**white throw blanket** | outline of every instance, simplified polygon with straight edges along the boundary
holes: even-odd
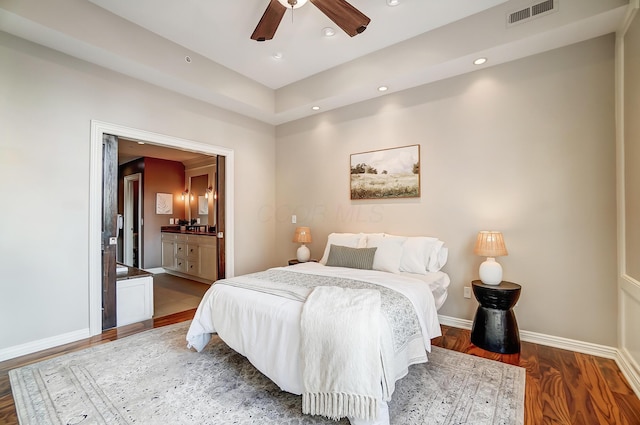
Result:
[[[321,286],[315,288],[307,299],[302,310],[301,325],[302,336],[301,345],[302,368],[304,389],[303,396],[303,414],[321,415],[334,419],[349,417],[367,420],[375,420],[378,412],[378,404],[382,399],[382,389],[381,384],[382,368],[380,342],[381,299],[379,291],[371,289],[353,289],[330,286]]]

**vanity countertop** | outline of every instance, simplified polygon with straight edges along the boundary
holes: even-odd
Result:
[[[134,267],[130,267],[120,263],[117,263],[117,281],[137,278],[147,276],[151,276],[154,275],[150,272],[140,269]],[[127,268],[126,272],[124,271],[119,271],[120,268]]]
[[[181,230],[179,226],[161,226],[161,232],[169,233],[188,234],[206,236],[216,236],[216,232],[208,232],[200,230]],[[187,229],[192,228],[205,228],[208,226],[202,225],[194,225],[192,226],[186,226]]]

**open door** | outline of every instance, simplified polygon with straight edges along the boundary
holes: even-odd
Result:
[[[226,181],[225,177],[226,173],[225,162],[225,156],[218,155],[216,158],[215,190],[217,202],[215,204],[216,211],[215,209],[216,220],[215,218],[217,237],[217,244],[218,262],[217,267],[218,279],[223,279],[226,277],[225,266],[226,262],[225,257],[225,208],[226,200],[225,193]]]
[[[117,161],[118,138],[112,135],[103,134],[103,153],[102,157],[103,165],[103,175],[102,230],[102,324],[103,330],[115,327],[117,323],[116,310],[116,263],[118,230],[117,221],[118,159]]]

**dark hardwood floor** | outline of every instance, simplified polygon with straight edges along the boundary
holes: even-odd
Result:
[[[640,425],[640,402],[627,383],[614,361],[589,355],[523,342],[520,355],[501,355],[487,352],[471,345],[469,331],[451,327],[443,326],[443,336],[434,340],[434,345],[453,350],[518,365],[526,369],[525,410],[525,425],[554,424],[579,425],[596,424]],[[106,331],[98,336],[0,363],[0,424],[13,425],[18,423],[8,376],[8,370],[99,344],[105,343],[153,328],[189,320],[194,316],[195,308],[184,312]]]
[[[434,345],[520,366],[526,369],[525,408],[525,425],[551,424],[582,425],[598,424],[640,425],[640,401],[626,381],[614,360],[574,352],[526,342],[522,342],[520,355],[502,355],[488,352],[472,345],[470,341],[470,331],[446,326],[442,326],[443,337],[434,339]]]

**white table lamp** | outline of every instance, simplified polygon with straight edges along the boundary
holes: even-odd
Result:
[[[297,260],[300,262],[305,262],[309,261],[310,257],[310,250],[305,244],[312,242],[311,233],[309,227],[297,227],[292,241],[303,244],[297,249]]]
[[[495,231],[479,231],[474,249],[474,254],[487,257],[485,261],[480,265],[479,272],[480,279],[484,284],[493,285],[498,285],[502,280],[502,267],[495,259],[495,257],[508,255],[502,233]]]

